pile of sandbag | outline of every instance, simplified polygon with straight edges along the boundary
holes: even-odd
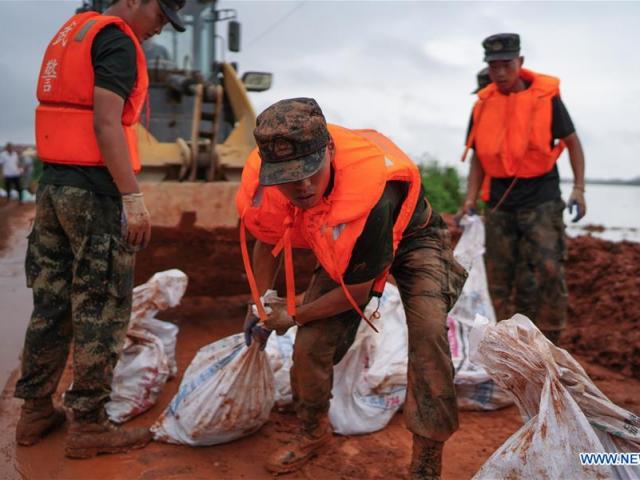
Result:
[[[133,289],[132,313],[129,326],[122,352],[114,370],[111,398],[106,407],[109,418],[116,423],[124,422],[147,410],[155,404],[159,395],[167,380],[177,374],[177,368],[175,356],[178,328],[175,324],[155,319],[158,312],[178,305],[187,288],[188,278],[182,271],[174,269],[157,273],[145,283]]]
[[[474,478],[481,479],[508,478],[577,478],[584,479],[609,478],[632,479],[640,478],[640,467],[627,465],[589,465],[581,461],[581,453],[630,453],[640,451],[640,418],[610,401],[593,383],[584,370],[567,351],[554,346],[527,317],[519,314],[494,326],[480,316],[471,334],[471,353],[473,361],[484,368],[500,387],[511,392],[523,418],[525,424],[504,443],[485,463]]]
[[[482,367],[472,362],[469,354],[470,348],[469,337],[476,315],[483,315],[492,325],[496,325],[496,317],[489,293],[484,260],[485,244],[485,231],[482,218],[476,215],[470,216],[465,215],[461,220],[462,234],[454,250],[455,259],[468,271],[468,277],[458,300],[447,316],[449,342],[455,371],[454,381],[456,388],[458,405],[461,410],[496,410],[514,403],[510,395],[496,384]]]

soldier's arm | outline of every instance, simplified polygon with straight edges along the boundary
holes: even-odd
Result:
[[[261,296],[269,289],[273,288],[274,283],[280,267],[282,254],[275,259],[271,253],[273,246],[262,242],[260,240],[256,240],[253,251],[252,264],[258,290]]]
[[[470,210],[476,207],[477,198],[484,178],[484,172],[479,160],[474,152],[471,160],[469,173],[467,181],[467,189],[465,199],[462,207],[463,213],[469,213]]]
[[[574,185],[568,201],[570,213],[573,213],[574,207],[577,207],[577,211],[572,221],[576,222],[586,215],[587,207],[584,193],[585,191],[585,181],[584,174],[585,168],[584,153],[579,138],[575,132],[562,139],[566,146],[569,152],[570,161],[574,176]]]
[[[584,154],[580,140],[575,132],[562,139],[568,149],[570,161],[574,176],[574,185],[584,188],[584,179],[585,165]]]
[[[122,113],[124,106],[124,99],[112,91],[99,87],[94,87],[94,120],[93,125],[98,145],[106,166],[110,173],[119,191],[123,194],[138,193],[139,189],[131,164],[127,143],[121,121]]]
[[[330,291],[311,302],[298,306],[296,310],[296,323],[301,324],[330,317],[352,309],[353,308],[342,289],[339,287]],[[371,290],[374,280],[370,280],[359,284],[347,285],[347,288],[355,301],[359,305],[363,305],[368,302]]]

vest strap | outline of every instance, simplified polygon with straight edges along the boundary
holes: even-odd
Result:
[[[243,215],[240,220],[240,242],[242,257],[250,288],[253,300],[257,308],[260,320],[264,322],[267,318],[266,312],[262,304],[260,296],[249,256],[246,237],[246,230]]]

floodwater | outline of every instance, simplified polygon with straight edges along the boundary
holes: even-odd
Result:
[[[614,241],[627,240],[640,242],[640,215],[638,209],[640,205],[640,186],[616,185],[602,185],[586,184],[587,215],[577,223],[571,223],[572,216],[565,212],[565,222],[567,226],[567,233],[571,236],[585,235],[584,227],[589,225],[606,227],[603,232],[590,232],[596,237]],[[563,199],[567,201],[573,185],[569,183],[562,183],[561,188]]]

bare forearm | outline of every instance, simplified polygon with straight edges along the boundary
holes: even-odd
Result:
[[[118,123],[103,122],[94,125],[94,129],[101,154],[118,190],[123,194],[135,193],[139,192],[139,187],[132,168],[130,160],[128,147],[122,125]]]
[[[585,177],[585,163],[584,154],[580,140],[575,132],[564,139],[563,140],[566,145],[569,152],[570,161],[574,177],[574,184],[579,186],[584,187]]]
[[[259,240],[257,240],[254,246],[253,253],[253,260],[252,262],[257,286],[260,294],[264,294],[266,290],[273,288],[274,282],[280,266],[280,258],[274,258],[271,253],[273,246],[264,243]]]
[[[467,190],[465,198],[465,204],[470,204],[474,206],[476,202],[484,177],[484,172],[480,163],[477,157],[474,153],[471,159],[470,169],[467,181]]]
[[[318,298],[310,302],[297,307],[296,318],[297,323],[302,324],[330,317],[352,309],[353,307],[347,298],[342,288],[338,287],[330,291]],[[368,301],[373,281],[370,281],[359,284],[351,285],[347,286],[352,296],[358,305],[363,305]]]

